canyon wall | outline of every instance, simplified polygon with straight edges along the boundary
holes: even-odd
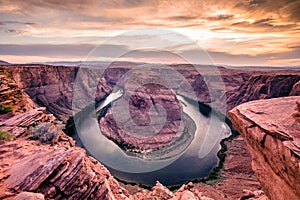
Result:
[[[71,114],[72,106],[72,96],[73,86],[77,71],[75,67],[52,66],[46,65],[22,65],[20,66],[10,66],[6,68],[10,73],[13,78],[16,82],[19,87],[23,90],[30,96],[32,100],[40,106],[46,107],[48,112],[54,114],[59,120],[66,121]]]
[[[213,96],[219,97],[221,99],[226,96],[227,107],[227,111],[240,104],[246,102],[253,100],[271,98],[292,95],[300,95],[300,72],[296,70],[283,70],[263,71],[236,69],[218,68],[221,78],[216,78],[218,75],[208,71],[206,76],[210,79],[220,81],[218,82],[206,83],[202,76],[193,68],[189,65],[172,65],[178,72],[182,74],[187,81],[193,88],[198,99],[202,102],[208,103],[216,100]],[[12,65],[6,67],[18,86],[22,89],[40,106],[46,107],[48,112],[53,114],[62,121],[66,121],[71,114],[74,84],[79,68],[75,67],[40,65]],[[106,95],[111,92],[113,87],[118,81],[131,67],[120,63],[116,66],[111,65],[111,67],[105,70],[102,77],[98,77],[99,72],[95,72],[92,70],[81,71],[80,76],[77,80],[82,80],[80,86],[85,95],[93,95],[98,102]],[[208,90],[208,85],[215,89],[216,94],[211,94]],[[225,91],[220,88],[224,83]],[[96,87],[98,91],[90,91]]]
[[[261,99],[267,99],[271,98],[282,97],[292,95],[299,95],[300,91],[300,86],[299,88],[300,80],[300,73],[296,71],[294,73],[290,72],[284,72],[277,71],[279,72],[267,73],[269,74],[256,75],[252,76],[239,87],[231,91],[227,91],[227,103],[228,111],[236,106],[249,101]]]
[[[249,102],[238,106],[229,112],[229,115],[235,127],[241,134],[247,144],[248,149],[252,157],[252,167],[262,185],[264,191],[271,200],[285,199],[289,200],[291,199],[295,200],[300,199],[300,137],[299,133],[300,127],[300,122],[299,118],[300,114],[300,106],[295,103],[300,101],[300,97],[294,96],[289,97],[277,98],[266,100],[261,100]]]

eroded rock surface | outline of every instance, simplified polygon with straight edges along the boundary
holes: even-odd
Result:
[[[249,101],[262,99],[266,99],[280,97],[288,96],[290,95],[294,96],[300,94],[300,88],[299,86],[300,76],[299,72],[295,72],[295,74],[287,74],[286,72],[282,72],[278,71],[280,72],[275,72],[267,74],[253,76],[238,88],[232,91],[227,91],[227,101],[228,111],[236,106]]]
[[[46,195],[47,198],[62,199],[62,198],[73,199],[82,199],[86,198],[93,199],[107,199],[112,198],[107,180],[110,176],[108,171],[103,168],[100,164],[94,161],[94,164],[90,159],[86,158],[83,152],[74,150],[67,150],[58,149],[50,151],[38,151],[31,155],[17,161],[11,168],[11,176],[6,181],[7,186],[17,191],[38,191]]]
[[[21,87],[32,97],[37,104],[48,107],[46,109],[61,119],[66,119],[70,114],[73,85],[77,67],[61,67],[37,65],[35,67],[27,66],[9,66],[9,70],[15,82],[11,87]],[[275,72],[280,75],[284,75],[283,79],[288,79],[295,84],[291,85],[281,78],[272,81],[272,77],[269,81],[259,83],[259,79],[256,80],[257,75],[264,74],[269,77],[274,75],[274,73],[257,72],[238,70],[225,69],[221,68],[220,70],[228,96],[228,100],[231,106],[235,106],[245,101],[249,101],[258,98],[270,98],[279,95],[298,95],[299,81],[293,74],[297,74],[296,70],[294,73],[284,72]],[[15,162],[26,157],[35,155],[42,148],[47,152],[62,151],[61,154],[71,151],[76,153],[78,149],[74,149],[67,137],[63,136],[60,140],[57,146],[42,145],[38,142],[34,141],[29,141],[21,137],[16,141],[1,143],[0,193],[0,198],[4,198],[9,199],[19,193],[3,186],[4,182],[10,175],[9,170]],[[235,199],[241,195],[241,188],[250,189],[253,191],[259,189],[259,185],[252,176],[250,171],[243,171],[243,165],[233,164],[229,158],[230,164],[226,166],[226,171],[230,171],[225,179],[232,176],[238,188],[230,188],[232,181],[224,181],[219,185],[215,186],[217,189],[212,188],[208,189],[209,186],[201,186],[194,183],[194,189],[189,188],[187,192],[181,192],[177,199],[184,197],[189,198],[203,199],[208,196],[214,199]],[[98,101],[112,91],[113,87],[124,72],[126,73],[130,67],[126,69],[121,65],[106,74],[100,79],[99,92],[95,97]],[[211,97],[207,92],[204,81],[198,74],[183,67],[180,69],[184,77],[196,88],[197,97],[204,102],[209,102]],[[128,196],[127,192],[121,188],[116,180],[109,176],[107,180],[110,189],[116,199],[136,198],[134,194]],[[91,73],[82,78],[84,80],[81,85],[83,90],[90,94],[90,88],[94,87],[92,79],[100,78],[93,73]],[[147,199],[148,197],[154,199],[160,199],[161,197],[152,196],[151,191],[141,189],[141,194],[137,199]],[[282,140],[286,141],[284,149],[288,146],[296,152],[295,144],[284,135],[275,146],[279,145]],[[166,189],[162,186],[156,185],[155,194],[158,194]],[[236,152],[240,152],[241,145],[229,156],[236,157]],[[86,155],[79,163],[91,163],[85,159],[89,159]],[[72,163],[72,158],[67,156],[64,161],[67,163]],[[49,184],[46,188],[52,184],[47,177],[43,184]],[[270,83],[266,94],[263,84]],[[22,100],[15,104],[17,108],[22,103],[28,105]],[[18,109],[25,113],[32,108]],[[276,88],[279,85],[282,90],[277,93]],[[270,135],[265,137],[265,141],[269,141]],[[235,176],[235,171],[246,176],[239,175]],[[209,190],[214,191],[209,194],[203,196]],[[251,92],[251,95],[245,95],[246,91]],[[199,191],[203,192],[202,196],[198,196]],[[176,196],[176,192],[167,192]],[[57,168],[53,173],[62,170]],[[37,189],[42,191],[43,187],[41,186]],[[85,180],[81,176],[78,180]],[[275,183],[279,180],[274,177]],[[241,153],[242,157],[248,155]],[[218,87],[218,82],[213,86]],[[236,96],[234,93],[243,94]],[[225,95],[220,93],[215,93],[218,95]],[[62,192],[63,195],[70,195]],[[289,166],[286,171],[290,171]],[[81,188],[79,192],[85,190]],[[245,159],[244,162],[250,162]],[[243,183],[239,185],[239,181]],[[249,174],[249,179],[246,178]],[[288,77],[295,77],[291,79]],[[286,83],[288,87],[284,86]],[[270,142],[267,144],[274,144]],[[78,183],[71,183],[76,185]]]
[[[32,99],[35,102],[40,106],[46,107],[48,111],[56,116],[60,120],[66,121],[71,114],[72,104],[72,96],[73,84],[76,76],[77,68],[75,67],[51,66],[45,65],[23,65],[19,66],[10,66],[6,68],[10,73],[16,82],[18,86],[26,92]]]
[[[26,192],[22,192],[20,193],[16,196],[14,200],[44,200],[44,195],[43,195],[39,193]]]
[[[12,112],[16,114],[25,112],[29,110],[33,109],[37,107],[36,105],[29,96],[18,87],[18,85],[11,75],[10,75],[5,67],[0,67],[0,104],[2,105],[11,106],[12,110]],[[12,115],[7,114],[9,115],[6,117],[11,117]],[[1,117],[0,122],[2,118]]]
[[[110,108],[104,117],[100,119],[100,127],[103,134],[110,139],[120,145],[126,145],[126,149],[130,149],[137,151],[153,150],[164,146],[170,143],[175,137],[179,138],[183,134],[184,128],[181,105],[176,97],[175,93],[171,90],[162,86],[154,84],[147,84],[128,95],[128,91],[125,93],[125,99],[127,94],[129,99],[129,112],[126,116],[126,107],[121,105],[117,107]],[[117,113],[122,113],[122,117],[117,118],[116,114],[113,116],[113,109],[117,109]]]
[[[300,199],[300,137],[299,133],[300,127],[300,123],[293,117],[293,113],[295,113],[296,103],[300,98],[298,97],[284,97],[265,100],[254,101],[240,105],[233,109],[229,114],[234,125],[243,136],[247,144],[250,153],[252,157],[252,167],[262,185],[265,192],[270,198],[275,200],[280,199]]]
[[[16,84],[28,94],[39,106],[46,107],[48,111],[56,116],[60,120],[66,121],[72,113],[72,94],[75,80],[81,80],[78,89],[82,90],[83,97],[87,96],[93,98],[98,102],[110,93],[121,78],[124,75],[130,70],[140,64],[137,63],[121,63],[112,63],[103,73],[103,69],[96,69],[82,70],[79,79],[77,76],[79,68],[75,67],[40,65],[12,65],[5,67],[14,79]],[[299,95],[300,71],[276,70],[262,71],[238,69],[229,69],[221,67],[217,68],[218,74],[213,70],[208,67],[204,67],[205,77],[200,75],[198,71],[190,65],[179,64],[181,65],[170,65],[170,67],[179,72],[192,87],[198,100],[202,102],[209,103],[216,100],[225,98],[225,92],[229,110],[238,105],[247,101],[261,99],[292,95]],[[77,99],[84,102],[86,100],[79,95]],[[223,109],[225,105],[220,105],[216,105]],[[179,91],[180,94],[189,96],[189,94],[182,93]]]
[[[0,129],[11,133],[16,137],[18,137],[25,133],[29,128],[30,127],[38,124],[44,122],[51,122],[55,121],[55,117],[51,114],[46,114],[46,108],[42,107],[40,107],[18,115],[12,117],[4,121],[0,122]]]

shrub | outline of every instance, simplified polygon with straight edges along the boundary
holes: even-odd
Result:
[[[14,137],[15,136],[11,133],[6,131],[0,130],[0,140],[9,141],[13,139]]]
[[[31,127],[31,131],[33,135],[33,139],[38,140],[42,142],[50,144],[54,144],[57,140],[58,136],[58,132],[57,128],[52,126],[50,122],[45,122],[47,123],[42,123],[32,128]]]
[[[11,112],[12,112],[12,107],[8,105],[0,104],[0,114],[5,114]]]
[[[67,121],[65,127],[66,128],[62,130],[67,134],[67,135],[72,136],[72,135],[74,132],[75,124],[73,116],[71,116]]]

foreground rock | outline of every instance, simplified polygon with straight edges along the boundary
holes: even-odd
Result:
[[[4,121],[0,122],[0,129],[12,133],[15,137],[19,137],[27,131],[28,131],[30,126],[33,126],[43,122],[51,122],[55,121],[55,117],[51,114],[46,114],[46,108],[40,107],[18,115],[12,117]]]
[[[18,194],[15,198],[15,200],[44,200],[44,195],[43,195],[39,193],[26,192],[22,192]]]
[[[270,199],[300,199],[300,137],[299,133],[300,127],[300,123],[294,116],[299,112],[296,106],[296,101],[300,101],[300,97],[286,97],[282,98],[276,98],[268,100],[263,100],[255,101],[243,104],[230,111],[229,114],[234,125],[242,135],[246,142],[250,153],[252,157],[252,167],[261,183],[264,190]]]
[[[60,142],[54,146],[41,144],[37,141],[31,141],[24,138],[18,138],[17,140],[4,143],[0,147],[0,158],[1,162],[0,167],[0,199],[42,199],[43,195],[47,199],[93,199],[97,200],[108,199],[124,200],[159,199],[168,199],[177,200],[181,199],[208,200],[214,199],[223,200],[222,196],[212,189],[209,194],[204,186],[190,183],[181,187],[178,191],[173,192],[158,182],[151,190],[141,188],[132,195],[125,189],[110,175],[109,171],[93,158],[87,156],[82,149],[64,144]],[[206,196],[211,196],[217,198],[210,198]]]
[[[108,183],[109,176],[110,176],[108,171],[96,161],[92,162],[92,160],[86,157],[81,151],[56,149],[52,151],[38,151],[31,155],[19,160],[12,166],[11,175],[6,181],[7,187],[17,191],[38,191],[48,197],[46,198],[60,199],[64,198],[71,199],[82,199],[86,198],[91,199],[106,199],[113,198]]]

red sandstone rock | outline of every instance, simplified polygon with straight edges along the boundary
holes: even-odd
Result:
[[[5,182],[8,188],[14,189],[16,191],[38,191],[44,194],[46,198],[59,199],[65,198],[70,199],[111,199],[113,196],[108,183],[110,176],[109,172],[97,162],[95,163],[81,151],[75,150],[64,150],[60,148],[55,150],[39,150],[13,163],[10,173],[11,174]]]
[[[50,114],[46,114],[46,108],[40,107],[42,108],[37,108],[21,114],[15,116],[8,119],[4,121],[0,122],[0,129],[3,130],[11,132],[16,137],[18,137],[24,133],[28,128],[29,127],[36,124],[48,121],[48,122],[52,122],[56,119]]]
[[[26,192],[22,192],[20,193],[16,196],[14,200],[44,200],[44,195],[39,193]]]
[[[298,82],[294,84],[291,93],[290,91],[290,96],[299,96],[300,94],[300,79]]]
[[[227,91],[227,106],[229,110],[240,104],[250,101],[255,100],[262,99],[266,99],[280,97],[292,95],[297,95],[298,91],[296,86],[300,79],[300,75],[299,72],[295,72],[295,74],[286,74],[286,72],[270,72],[269,74],[265,74],[261,75],[253,76],[247,81],[238,88],[232,91]]]
[[[8,72],[6,68],[0,66],[0,104],[11,106],[14,113],[16,114],[25,112],[31,109],[32,109],[36,108],[36,104],[29,98],[29,96],[20,89],[17,84],[13,78]],[[0,120],[1,122],[1,117]]]
[[[229,114],[234,125],[243,136],[247,144],[250,153],[252,157],[252,167],[261,183],[264,190],[271,200],[284,199],[300,199],[300,137],[299,133],[300,127],[300,123],[295,120],[292,116],[295,106],[295,102],[300,100],[300,97],[285,97],[283,98],[276,98],[268,100],[262,100],[249,102],[241,105],[232,110]]]

